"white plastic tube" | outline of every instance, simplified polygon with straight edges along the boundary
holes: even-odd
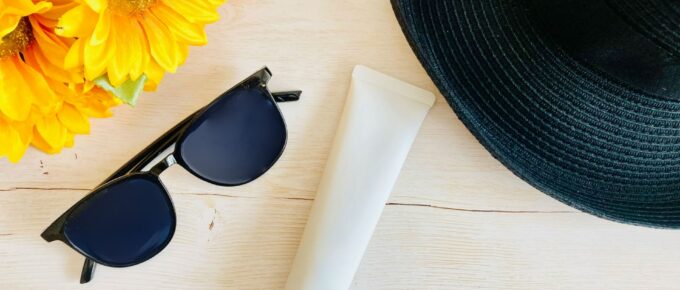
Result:
[[[404,162],[424,119],[434,102],[434,95],[430,92],[362,66],[356,66],[353,71],[350,90],[326,167],[294,262],[285,289],[290,290],[345,290],[349,288]]]

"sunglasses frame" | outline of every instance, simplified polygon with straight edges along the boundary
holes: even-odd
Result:
[[[119,181],[134,175],[149,175],[153,178],[157,179],[165,194],[168,199],[168,203],[174,214],[176,212],[168,190],[158,176],[165,170],[176,163],[181,165],[199,179],[221,186],[236,186],[251,182],[261,176],[257,176],[245,183],[228,185],[217,183],[202,177],[175,159],[176,148],[172,148],[183,135],[187,128],[209,108],[228,93],[240,88],[247,82],[257,79],[260,85],[271,99],[277,110],[281,113],[277,103],[295,101],[299,100],[301,94],[300,90],[279,92],[272,92],[268,89],[267,85],[272,75],[268,68],[264,67],[226,91],[207,105],[193,113],[174,126],[146,147],[107,178],[87,195],[72,206],[58,218],[40,235],[48,242],[59,240],[63,242],[86,258],[82,268],[80,284],[88,283],[93,278],[96,265],[100,264],[111,267],[130,267],[144,262],[161,253],[173,238],[176,226],[176,216],[173,215],[173,226],[168,239],[159,248],[158,252],[146,258],[123,265],[113,265],[96,259],[81,250],[66,237],[64,230],[66,222],[75,209],[98,194],[99,190]],[[271,164],[263,173],[269,170],[278,160],[285,149],[285,139],[284,146]],[[157,159],[170,150],[169,155]],[[285,118],[283,124],[285,129]]]

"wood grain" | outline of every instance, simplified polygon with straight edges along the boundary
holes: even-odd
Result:
[[[157,93],[145,94],[136,108],[119,107],[113,119],[95,120],[91,135],[77,138],[76,146],[52,157],[32,149],[17,166],[0,159],[0,289],[282,289],[325,163],[345,97],[353,65],[361,63],[435,92],[435,88],[409,48],[397,24],[388,1],[235,0],[221,8],[222,20],[208,27],[209,45],[192,49],[187,63],[175,75],[168,75]],[[678,265],[680,258],[680,232],[641,228],[601,220],[573,210],[531,188],[493,159],[461,124],[441,96],[422,127],[351,289],[674,289],[680,284]],[[177,207],[179,224],[175,238],[165,251],[143,265],[121,269],[99,267],[94,281],[86,286],[77,284],[82,258],[61,243],[44,243],[38,234],[55,218],[110,173],[165,130],[262,65],[268,65],[274,73],[272,88],[304,90],[301,102],[282,105],[290,133],[289,144],[280,162],[265,176],[246,186],[224,188],[204,183],[177,166],[162,175]]]

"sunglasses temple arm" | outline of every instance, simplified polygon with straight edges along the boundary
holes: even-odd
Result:
[[[271,92],[273,99],[277,102],[285,102],[298,101],[300,98],[301,93],[302,95],[302,91],[298,90],[293,90],[295,91]]]
[[[87,283],[91,281],[94,275],[94,273],[97,264],[95,262],[88,258],[86,258],[84,262],[81,274],[80,283],[83,284]]]

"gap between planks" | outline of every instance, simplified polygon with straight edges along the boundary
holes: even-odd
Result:
[[[402,206],[428,208],[432,209],[457,211],[461,212],[482,213],[520,214],[564,214],[579,213],[576,211],[560,210],[550,211],[528,210],[511,210],[489,209],[479,209],[459,208],[436,205],[432,204],[418,203],[388,202],[385,206]],[[13,187],[9,188],[0,189],[0,192],[7,192],[27,190],[57,191],[61,190],[68,191],[89,191],[92,189],[82,188],[58,187]],[[221,197],[226,198],[241,198],[256,199],[261,197],[230,195],[226,194],[208,193],[198,193],[176,192],[172,192],[172,194]],[[267,197],[265,198],[275,199],[312,202],[314,198],[294,197]]]

